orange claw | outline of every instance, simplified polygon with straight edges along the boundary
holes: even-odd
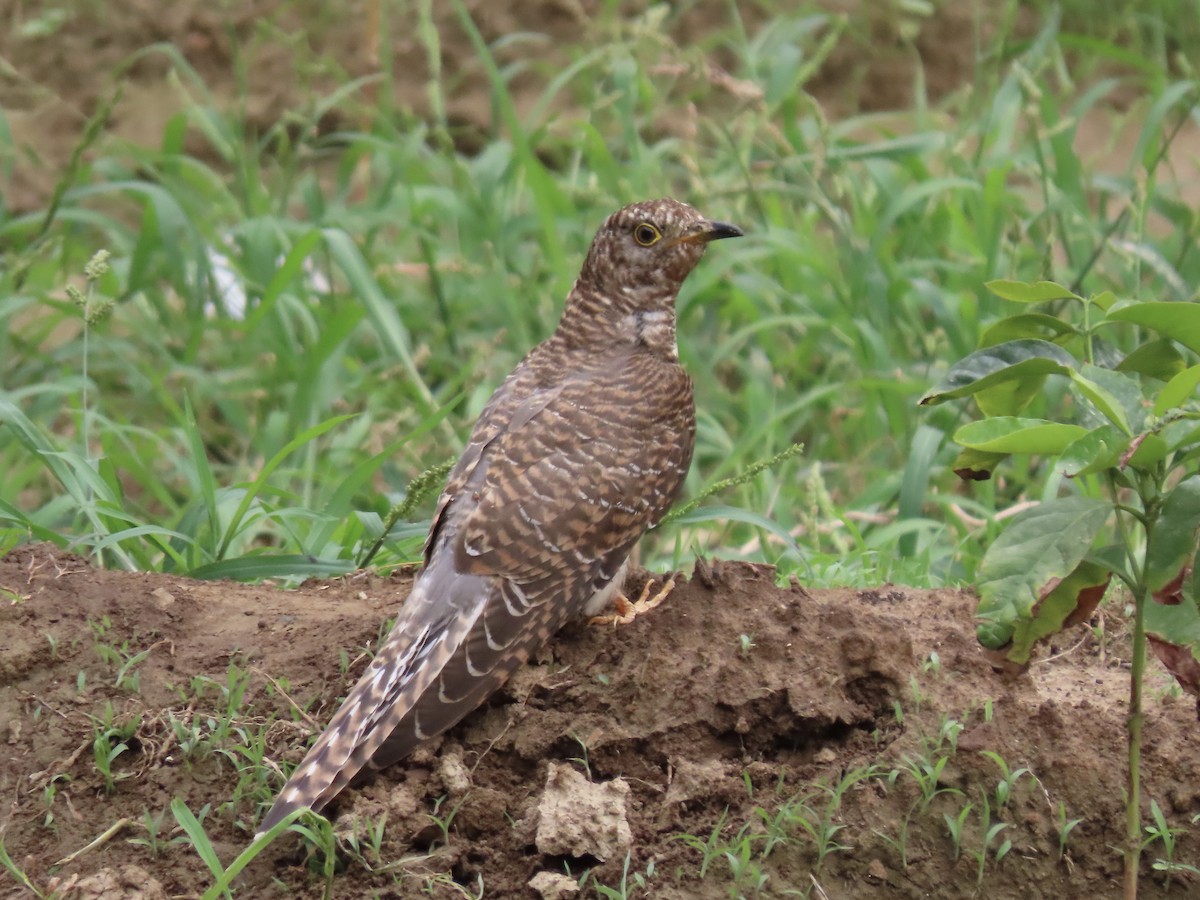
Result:
[[[587,624],[592,626],[619,625],[629,625],[639,616],[659,606],[676,586],[673,574],[652,598],[650,592],[654,585],[654,579],[647,581],[637,601],[631,601],[621,592],[616,593],[612,601],[617,613],[592,617]]]

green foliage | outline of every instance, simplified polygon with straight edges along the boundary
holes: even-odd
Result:
[[[429,69],[430,122],[399,108],[383,79],[337,80],[257,131],[211,91],[178,48],[156,45],[137,56],[166,67],[186,105],[151,146],[127,146],[106,131],[118,94],[99,102],[42,210],[0,212],[0,553],[24,539],[50,540],[111,566],[228,578],[302,578],[418,559],[438,464],[457,455],[467,430],[498,381],[552,326],[591,233],[607,211],[636,197],[671,193],[747,228],[748,239],[710,254],[679,297],[680,355],[696,380],[700,428],[684,506],[646,541],[644,564],[679,567],[697,553],[763,560],[816,585],[980,583],[985,641],[1017,664],[1082,610],[1078,598],[1101,589],[1108,573],[1176,602],[1142,604],[1145,629],[1193,659],[1200,639],[1195,561],[1197,336],[1200,220],[1178,194],[1166,150],[1196,91],[1186,61],[1199,38],[1188,2],[1112,3],[1036,3],[1019,32],[1015,5],[980,5],[975,27],[996,39],[973,54],[972,88],[934,99],[918,71],[904,113],[827,115],[837,104],[809,93],[827,58],[865,58],[878,37],[850,18],[772,4],[770,24],[752,35],[736,11],[695,46],[669,39],[689,4],[658,4],[630,19],[608,4],[532,105],[517,105],[511,86],[531,68],[502,65],[460,1],[452,7],[487,77],[496,121],[463,152],[446,102],[455,90],[428,2],[417,3],[415,30]],[[832,794],[816,792],[785,816],[693,838],[702,877],[719,869],[753,892],[769,848],[805,834],[834,854],[842,844]],[[210,756],[236,767],[247,800],[265,801],[262,734],[236,716],[243,683],[231,666],[229,678],[184,688],[215,693],[227,715],[169,717],[185,760]],[[936,786],[956,730],[896,770],[920,814],[954,797]],[[945,819],[959,850],[995,863],[1005,836],[976,797]],[[134,691],[145,647],[97,641],[107,680]],[[218,881],[208,896],[221,896],[263,840],[220,874],[200,820],[171,808]],[[887,4],[886,27],[910,53],[931,6]],[[1129,160],[1083,156],[1088,124],[1135,140]],[[96,763],[118,780],[129,744],[97,724]],[[1004,465],[1005,479],[981,480],[971,497],[953,490],[953,469],[981,479]],[[1050,500],[1001,528],[997,513],[1032,496]],[[335,856],[320,822],[306,830],[324,868]],[[0,168],[7,174],[17,154],[0,113]],[[63,22],[58,12],[27,16],[26,25],[51,35]],[[955,398],[974,398],[982,419],[964,424]],[[861,69],[835,99],[854,110]],[[641,890],[636,872],[597,892]],[[933,380],[927,414],[911,402]],[[714,50],[729,62],[717,78],[708,64]],[[108,271],[86,265],[103,249]],[[753,663],[753,634],[739,648]]]
[[[954,439],[966,448],[955,466],[967,478],[987,477],[1009,455],[1054,455],[1057,473],[1079,483],[1079,494],[1053,496],[1017,516],[987,550],[978,568],[979,640],[1011,665],[1027,666],[1035,643],[1088,618],[1114,577],[1128,588],[1135,600],[1126,861],[1126,897],[1136,891],[1137,858],[1141,850],[1138,801],[1141,729],[1141,689],[1148,631],[1160,657],[1188,691],[1200,693],[1195,674],[1200,656],[1200,592],[1196,591],[1200,554],[1200,378],[1200,302],[1117,301],[1108,293],[1084,297],[1053,283],[1020,284],[1006,281],[988,285],[1000,297],[1023,304],[1048,306],[1062,322],[1053,343],[1025,336],[974,352],[952,368],[921,402],[926,404],[973,396],[985,418],[960,427]],[[1051,378],[1065,379],[1068,389],[1057,406],[1038,419],[1013,416],[1045,391]],[[1044,325],[1024,314],[992,328],[1009,336]]]

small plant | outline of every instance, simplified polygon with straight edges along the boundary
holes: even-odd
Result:
[[[988,290],[1029,310],[994,323],[981,335],[981,348],[952,366],[940,383],[920,401],[924,405],[973,396],[983,417],[960,428],[953,437],[963,448],[953,467],[966,480],[985,480],[1010,454],[1056,456],[1055,471],[1079,485],[1070,496],[1052,497],[1016,516],[987,550],[977,570],[979,640],[1009,667],[1027,667],[1035,643],[1069,626],[1087,621],[1115,577],[1133,597],[1124,864],[1124,900],[1135,899],[1143,832],[1140,821],[1140,761],[1144,715],[1142,702],[1148,633],[1165,665],[1192,691],[1200,690],[1192,673],[1200,653],[1200,599],[1192,573],[1200,542],[1200,404],[1195,397],[1200,381],[1200,303],[1118,300],[1108,290],[1088,297],[1052,282],[992,281]],[[1065,379],[1070,400],[1039,419],[1022,415],[1052,377]],[[1123,339],[1134,349],[1119,350],[1116,342]]]
[[[342,836],[343,843],[356,862],[369,872],[383,863],[382,850],[387,818],[386,813],[378,819],[357,822],[354,828]],[[360,831],[365,835],[365,842],[360,839]]]
[[[742,659],[749,659],[752,651],[756,646],[751,635],[746,633],[739,634],[739,652]]]
[[[1176,847],[1176,838],[1184,830],[1171,827],[1157,802],[1151,799],[1151,809],[1152,823],[1145,826],[1146,838],[1143,843],[1143,849],[1156,844],[1161,844],[1163,856],[1157,858],[1152,866],[1154,870],[1163,874],[1168,885],[1173,877],[1180,875],[1200,875],[1200,870],[1196,866],[1176,862],[1174,858]]]
[[[976,888],[982,887],[987,862],[990,853],[998,864],[1011,850],[1011,841],[1006,838],[992,851],[992,847],[996,840],[1009,826],[1006,822],[993,822],[989,797],[984,793],[980,805],[980,823],[981,843],[978,849],[967,848],[966,852],[975,860],[977,867]]]
[[[0,864],[18,884],[25,888],[31,895],[42,900],[48,896],[38,889],[23,870],[13,861],[5,846],[3,836],[0,834]]]
[[[729,868],[732,881],[729,892],[731,898],[742,897],[747,889],[755,895],[762,891],[768,882],[769,876],[762,871],[760,855],[755,852],[754,845],[755,836],[749,833],[749,822],[737,834],[728,849],[722,854]]]
[[[899,824],[895,837],[876,829],[874,833],[897,852],[903,869],[908,869],[908,836],[913,817],[924,813],[938,796],[961,795],[961,791],[956,788],[941,786],[940,779],[949,757],[943,753],[937,756],[929,755],[922,758],[904,757],[901,767],[889,771],[881,780],[889,790],[894,789],[902,775],[907,774],[917,785],[918,795],[906,811]]]
[[[426,815],[439,829],[443,846],[450,846],[449,832],[455,818],[465,801],[465,797],[460,799],[450,807],[447,813],[443,816],[438,815],[447,799],[447,794],[435,799],[433,812]]]
[[[162,832],[167,813],[165,810],[155,817],[147,809],[143,814],[141,825],[145,832],[145,836],[133,837],[129,839],[129,843],[147,847],[153,856],[157,857],[169,846],[187,842],[187,838],[181,835],[164,840]]]
[[[955,817],[948,814],[943,814],[948,834],[952,841],[954,852],[953,859],[959,859],[962,852],[963,829],[967,818],[974,807],[973,803],[967,802]]]
[[[42,823],[43,827],[54,830],[55,826],[54,803],[57,796],[57,786],[58,782],[70,783],[71,777],[63,772],[50,778],[43,788],[42,797],[43,803],[46,808],[46,813]]]
[[[634,895],[633,890],[647,891],[649,882],[653,879],[655,872],[655,861],[651,859],[644,872],[630,872],[631,860],[631,855],[627,852],[623,864],[621,880],[618,885],[614,887],[605,885],[596,881],[594,885],[596,892],[605,900],[627,900]],[[581,890],[585,886],[590,875],[590,870],[581,880],[579,886]]]
[[[1057,860],[1061,861],[1065,858],[1068,839],[1070,834],[1083,820],[1080,818],[1068,819],[1065,804],[1059,800],[1056,819],[1059,847]]]
[[[106,703],[104,718],[94,720],[95,734],[92,744],[95,768],[102,778],[105,793],[111,794],[115,789],[116,783],[129,777],[128,773],[116,774],[113,770],[113,763],[123,754],[129,751],[131,742],[140,724],[140,720],[136,719],[119,726],[114,724],[114,715],[111,704]]]
[[[997,784],[994,796],[996,811],[1001,812],[1006,808],[1014,789],[1024,775],[1032,777],[1030,770],[1025,767],[1011,769],[1006,762],[997,752],[985,750],[979,753],[995,763],[1001,771],[1001,777]]]
[[[572,731],[569,736],[578,744],[581,749],[581,755],[576,757],[571,757],[569,761],[578,764],[582,769],[588,781],[593,781],[593,774],[590,767],[589,754],[588,748],[585,741],[574,732]]]
[[[699,878],[704,879],[712,863],[719,855],[721,851],[721,834],[728,820],[728,809],[726,808],[721,814],[707,837],[702,839],[698,836],[689,834],[674,834],[673,838],[698,851],[701,855]]]

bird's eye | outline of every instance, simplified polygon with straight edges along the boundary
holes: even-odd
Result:
[[[661,239],[661,232],[654,225],[644,222],[636,226],[633,233],[634,237],[638,244],[649,247]]]

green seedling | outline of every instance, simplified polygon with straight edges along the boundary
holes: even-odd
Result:
[[[1057,815],[1056,819],[1058,839],[1058,860],[1061,861],[1065,858],[1068,840],[1071,832],[1084,820],[1080,818],[1068,819],[1065,804],[1060,800],[1057,807]]]

